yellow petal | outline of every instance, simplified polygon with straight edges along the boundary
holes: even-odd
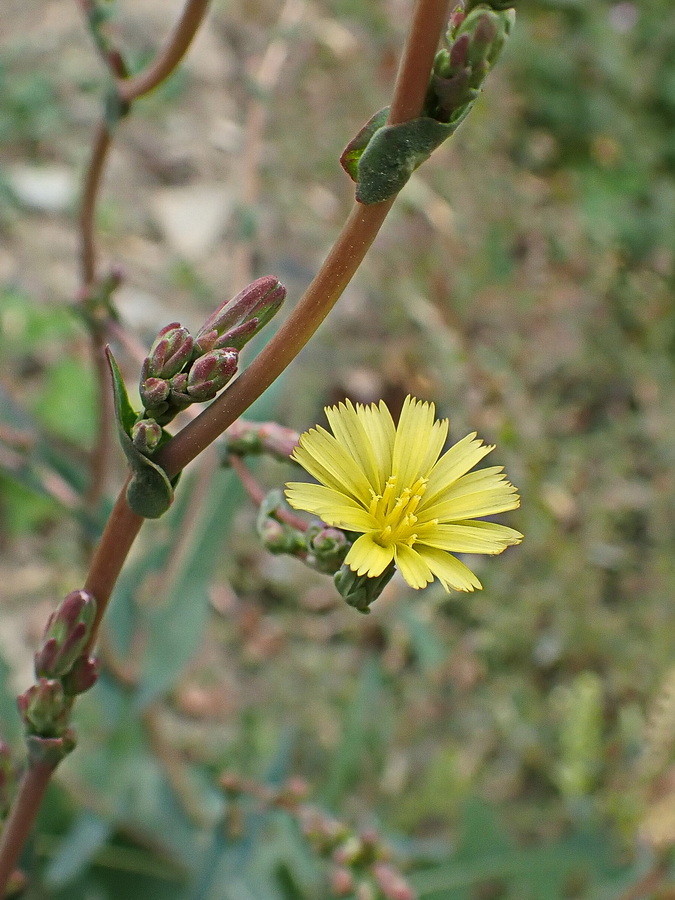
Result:
[[[492,555],[499,554],[509,546],[520,543],[524,536],[517,531],[501,524],[489,522],[468,522],[464,524],[440,524],[425,531],[422,541],[424,545],[455,553],[476,553]]]
[[[459,478],[468,472],[494,448],[485,444],[473,433],[467,436],[451,447],[438,461],[430,473],[425,497],[426,505],[435,502],[440,494],[444,492]]]
[[[468,592],[482,588],[480,581],[470,569],[449,553],[425,546],[418,546],[418,551],[433,573],[439,580],[447,592],[451,589]]]
[[[337,490],[341,490],[366,505],[371,501],[370,486],[364,473],[345,448],[329,433],[320,426],[302,435],[299,444],[293,452],[293,458],[319,481]]]
[[[374,517],[355,501],[341,492],[322,485],[292,482],[287,484],[285,493],[289,504],[294,508],[312,513],[320,517],[326,524],[360,532],[369,531],[377,528],[378,524]]]
[[[424,510],[425,517],[438,519],[442,523],[482,517],[499,513],[518,508],[520,500],[515,488],[506,481],[503,486],[477,492],[471,492],[462,497],[458,497]]]
[[[394,546],[383,547],[375,542],[370,534],[363,534],[354,542],[345,559],[346,564],[359,575],[366,575],[370,577],[376,577],[382,574],[394,557]]]
[[[428,584],[433,581],[434,576],[428,565],[416,550],[406,545],[397,545],[395,551],[395,556],[396,564],[405,580],[412,588],[417,589],[424,588]]]
[[[396,476],[398,489],[409,487],[421,476],[426,477],[428,470],[423,471],[422,467],[427,456],[428,446],[432,440],[435,409],[434,404],[420,401],[408,396],[405,400],[396,432],[392,463],[392,474]]]
[[[357,406],[357,415],[367,433],[370,437],[372,447],[376,458],[379,480],[377,486],[373,484],[378,494],[383,492],[386,481],[392,473],[392,459],[396,430],[392,417],[384,401],[380,401],[379,406],[372,404],[368,406]]]
[[[342,445],[364,473],[369,483],[379,494],[381,490],[380,485],[382,478],[378,463],[377,456],[372,444],[371,436],[366,430],[350,400],[335,407],[330,407],[325,409],[326,416],[336,439]]]

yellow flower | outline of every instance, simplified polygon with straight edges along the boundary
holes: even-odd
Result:
[[[476,518],[517,508],[520,501],[515,487],[506,479],[501,466],[469,471],[492,450],[472,433],[440,455],[447,436],[448,420],[434,421],[435,405],[407,396],[397,427],[385,403],[354,407],[350,400],[325,410],[333,435],[320,426],[303,434],[291,456],[321,484],[289,483],[285,493],[291,506],[317,515],[328,525],[359,533],[344,562],[360,576],[379,577],[393,560],[408,584],[415,589],[424,587],[437,577],[446,590],[471,591],[482,586],[475,574],[451,553],[497,554],[522,540],[523,535],[510,527]]]

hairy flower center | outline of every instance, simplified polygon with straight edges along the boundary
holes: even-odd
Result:
[[[390,476],[381,495],[372,490],[369,511],[376,519],[381,529],[373,535],[373,540],[384,547],[402,543],[411,546],[418,539],[419,531],[435,524],[430,522],[416,528],[418,518],[415,514],[425,492],[428,479],[420,478],[410,487],[406,487],[397,493],[396,486],[396,476]]]

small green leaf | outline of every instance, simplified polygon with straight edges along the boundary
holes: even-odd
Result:
[[[359,156],[357,166],[357,177],[356,200],[364,204],[378,203],[394,197],[404,186],[416,168],[426,161],[434,150],[453,134],[468,113],[473,104],[469,102],[452,122],[443,123],[428,117],[422,117],[400,124],[382,127],[376,130]],[[357,151],[353,150],[350,159],[350,167],[354,165],[353,160]]]
[[[358,179],[358,164],[362,155],[376,131],[385,126],[389,112],[389,107],[385,107],[372,116],[347,146],[340,157],[340,164],[355,183]]]
[[[178,478],[170,481],[165,472],[155,463],[136,448],[131,440],[130,431],[137,418],[136,414],[130,404],[123,379],[111,351],[107,347],[106,352],[112,376],[115,408],[120,443],[130,465],[132,473],[130,482],[127,489],[127,501],[130,507],[136,514],[146,518],[158,518],[168,510],[173,500],[174,494],[173,488]]]

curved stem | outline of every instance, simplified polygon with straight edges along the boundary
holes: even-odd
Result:
[[[112,139],[105,120],[101,118],[95,131],[90,162],[85,178],[79,218],[80,268],[81,294],[84,299],[96,281],[95,214],[101,181]],[[89,485],[85,497],[86,506],[93,507],[98,501],[103,491],[105,475],[108,465],[112,433],[112,399],[108,384],[108,372],[103,350],[104,342],[102,329],[93,323],[90,327],[91,348],[96,372],[98,388],[98,422],[96,443],[91,452]]]
[[[15,869],[23,847],[30,833],[55,766],[49,763],[35,761],[30,763],[23,776],[8,819],[5,824],[0,841],[0,897],[4,897],[5,888]]]
[[[84,588],[96,598],[96,615],[87,649],[87,653],[92,649],[96,641],[99,626],[108,604],[114,586],[131,547],[142,525],[145,520],[131,511],[126,500],[126,491],[127,481],[119,494],[92,559]]]
[[[187,0],[180,18],[166,42],[151,64],[142,72],[130,79],[118,80],[117,84],[120,100],[129,103],[152,90],[168,77],[178,64],[189,47],[209,5],[209,0]]]
[[[96,257],[94,236],[95,232],[95,211],[101,180],[109,150],[112,142],[112,137],[104,119],[100,119],[96,127],[92,148],[92,153],[84,184],[79,217],[80,259],[81,282],[84,290],[94,283],[96,272]]]
[[[317,275],[292,313],[276,334],[236,381],[202,413],[188,425],[157,454],[157,462],[172,476],[178,472],[226,429],[269,387],[301,350],[327,315],[353,276],[378,233],[394,201],[369,205],[355,204],[346,223]],[[417,115],[422,108],[440,34],[446,24],[449,4],[448,0],[417,0],[410,29],[402,57],[391,106],[390,123],[395,124]]]

